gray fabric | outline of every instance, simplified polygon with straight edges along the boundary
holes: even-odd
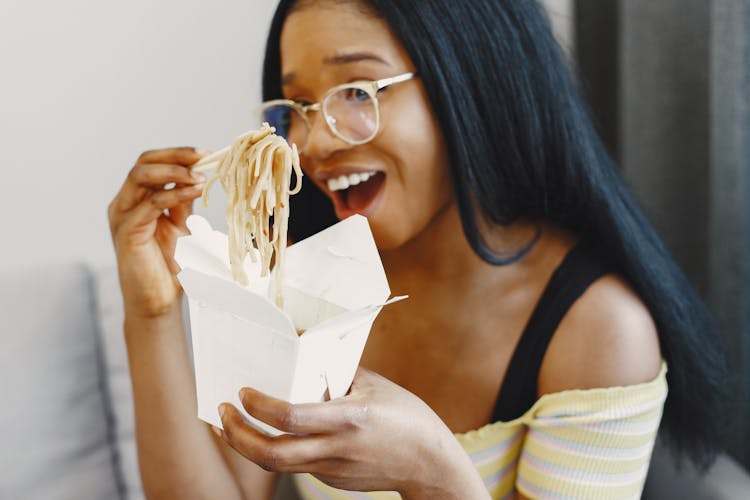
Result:
[[[127,354],[123,334],[123,325],[124,317],[121,295],[115,265],[96,268],[95,275],[98,330],[103,348],[105,373],[105,377],[111,410],[110,415],[114,439],[114,450],[116,454],[120,485],[123,491],[123,498],[130,500],[140,500],[144,499],[138,465],[134,431],[134,409]]]
[[[723,0],[712,3],[711,72],[711,174],[709,190],[711,197],[710,214],[711,244],[709,255],[709,300],[724,328],[729,353],[737,383],[733,391],[734,428],[730,432],[730,449],[741,462],[750,468],[750,0]]]
[[[90,275],[82,265],[5,272],[0,277],[0,316],[4,325],[0,355],[0,390],[3,395],[0,422],[0,499],[54,499],[98,500],[119,498],[108,431],[100,374],[98,341],[95,330]]]
[[[731,390],[731,424],[728,430],[728,451],[750,469],[750,99],[750,0],[617,0],[617,25],[603,28],[618,31],[617,55],[603,54],[603,60],[619,59],[617,83],[611,90],[610,102],[616,101],[621,115],[616,122],[623,169],[677,259],[717,315],[725,338],[735,380]],[[590,10],[605,2],[578,1]]]
[[[620,0],[621,30],[620,103],[621,109],[620,146],[623,171],[678,260],[698,289],[705,292],[707,283],[708,227],[708,195],[709,131],[708,80],[710,19],[711,2],[703,0]]]

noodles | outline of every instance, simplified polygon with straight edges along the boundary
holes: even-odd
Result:
[[[203,191],[203,204],[207,207],[209,187],[219,179],[227,195],[226,218],[229,229],[229,259],[234,280],[243,285],[248,285],[248,278],[243,267],[244,257],[249,254],[253,262],[257,261],[255,248],[260,258],[262,278],[272,272],[277,306],[283,306],[281,283],[285,250],[287,245],[287,234],[289,210],[289,196],[300,191],[302,174],[296,144],[290,148],[286,140],[274,134],[275,129],[264,123],[260,130],[248,132],[237,138],[220,160],[215,170],[208,180]],[[296,186],[290,190],[292,170],[296,177]]]

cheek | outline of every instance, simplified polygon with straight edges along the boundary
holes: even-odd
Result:
[[[398,143],[400,174],[407,187],[420,203],[447,199],[451,191],[447,153],[441,132],[436,119],[430,111],[425,99],[420,102],[415,102],[409,106],[404,106],[394,138]]]
[[[435,215],[453,198],[447,156],[441,132],[437,123],[426,104],[415,100],[394,106],[398,112],[383,130],[382,142],[379,147],[392,153],[391,162],[395,167],[391,173],[393,180],[387,202],[388,208],[382,215],[389,221],[386,225],[377,224],[373,229],[380,249],[392,249],[404,243],[426,228]]]

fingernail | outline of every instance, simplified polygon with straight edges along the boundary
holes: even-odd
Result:
[[[201,182],[206,180],[206,176],[202,173],[200,172],[192,171],[191,173],[191,177],[196,180]]]
[[[225,413],[225,409],[223,404],[219,406],[218,409],[220,417],[221,418],[223,419]]]
[[[196,148],[195,150],[196,154],[197,154],[201,156],[206,156],[212,153],[211,152],[211,151],[207,149],[203,148]]]
[[[220,429],[218,427],[211,425],[211,429],[215,435],[216,434],[219,438],[222,434]]]

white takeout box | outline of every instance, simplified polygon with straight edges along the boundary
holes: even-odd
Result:
[[[192,235],[178,238],[175,257],[181,268],[178,278],[189,299],[190,318],[199,418],[221,429],[217,406],[224,402],[233,403],[251,424],[273,435],[281,434],[278,430],[249,416],[239,401],[238,391],[243,387],[251,387],[264,393],[293,403],[318,402],[344,396],[351,385],[373,322],[384,305],[401,298],[386,302],[391,292],[366,218],[356,215],[287,248],[283,279],[284,311],[280,310],[268,297],[272,279],[259,277],[260,267],[247,257],[244,264],[250,283],[246,288],[233,281],[228,261],[227,236],[212,229],[207,220],[192,214],[186,222]]]

